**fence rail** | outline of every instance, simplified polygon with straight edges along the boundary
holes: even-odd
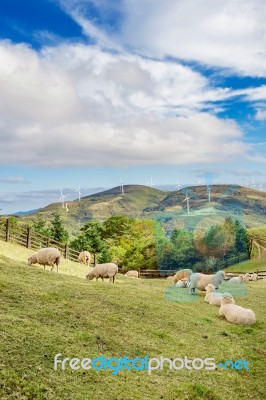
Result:
[[[43,235],[26,226],[18,226],[12,227],[8,218],[6,219],[1,219],[0,224],[0,240],[4,240],[4,241],[18,244],[33,250],[38,250],[45,247],[57,247],[65,258],[77,262],[78,260],[79,251],[71,248],[66,244],[62,243],[51,238]],[[94,257],[94,264],[95,262],[95,255]]]

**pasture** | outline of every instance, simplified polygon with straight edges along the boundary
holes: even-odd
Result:
[[[214,400],[263,399],[265,395],[265,359],[266,355],[265,340],[265,314],[266,282],[250,282],[247,286],[247,296],[235,300],[238,304],[254,310],[258,320],[254,326],[240,326],[232,325],[217,315],[219,308],[203,303],[205,292],[200,292],[193,302],[170,301],[164,293],[171,283],[165,279],[152,280],[146,279],[135,280],[119,275],[114,285],[104,282],[88,281],[84,279],[88,270],[86,266],[63,260],[58,275],[37,265],[27,266],[26,259],[32,252],[24,248],[8,243],[0,242],[0,302],[1,306],[0,343],[0,400],[18,399],[81,400],[87,399],[130,400],[173,400],[180,399],[195,400],[199,399]],[[167,366],[148,375],[147,371],[133,371],[123,370],[113,376],[111,371],[79,370],[54,370],[54,355],[61,352],[64,357],[92,358],[102,356],[119,358],[125,356],[131,359],[143,356],[177,358],[215,358],[216,363],[230,359],[234,360],[245,359],[250,362],[250,370],[234,370],[217,368],[213,370],[169,370]]]

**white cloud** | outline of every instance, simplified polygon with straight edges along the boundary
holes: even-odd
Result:
[[[176,164],[224,161],[246,153],[248,146],[242,142],[242,131],[232,120],[220,120],[210,109],[209,113],[202,111],[210,101],[223,99],[235,95],[227,89],[210,89],[207,79],[187,67],[174,63],[148,60],[139,56],[105,52],[96,46],[74,45],[63,45],[44,49],[40,54],[24,45],[14,45],[4,41],[0,45],[0,136],[1,142],[0,163],[48,166],[106,166],[152,164]]]
[[[266,120],[266,110],[264,109],[265,110],[261,109],[258,109],[255,116],[255,119],[259,121],[263,121]]]
[[[233,70],[242,75],[257,76],[266,76],[266,27],[265,23],[266,17],[266,2],[262,0],[225,0],[221,1],[205,0],[166,0],[162,1],[148,0],[123,0],[119,2],[112,2],[108,0],[92,1],[103,18],[119,7],[123,16],[122,21],[116,30],[104,32],[98,28],[95,20],[88,20],[85,9],[89,10],[91,2],[80,0],[60,0],[63,6],[83,29],[88,36],[94,38],[98,43],[113,48],[123,46],[143,55],[162,58],[168,56],[180,59],[198,62],[202,64]]]
[[[136,0],[124,0],[124,9],[125,19],[119,38],[121,42],[132,47],[141,53],[160,57],[171,56],[183,59],[196,61],[208,65],[232,69],[241,74],[255,76],[266,76],[266,53],[265,49],[266,41],[266,2],[262,0],[226,0],[222,1],[204,0],[197,1],[191,0],[170,0],[160,1],[148,0],[144,1]]]
[[[24,178],[19,176],[15,176],[3,177],[0,176],[0,183],[15,184],[26,184],[31,183],[30,181]]]

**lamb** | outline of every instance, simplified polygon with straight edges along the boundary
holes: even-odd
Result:
[[[190,294],[195,294],[195,289],[197,288],[202,291],[205,291],[205,287],[210,283],[214,285],[216,290],[222,282],[224,277],[224,271],[218,271],[216,274],[212,275],[208,275],[200,273],[193,273],[190,277],[189,283],[190,281],[189,290]]]
[[[61,254],[59,250],[56,248],[44,248],[39,250],[28,258],[28,265],[36,264],[37,263],[44,266],[44,270],[47,264],[48,265],[52,267],[51,270],[52,272],[54,268],[55,263],[57,267],[57,274],[58,272],[58,267],[60,263]]]
[[[172,283],[174,284],[178,282],[180,280],[184,278],[190,279],[189,278],[193,272],[192,270],[188,269],[185,269],[177,271],[175,275],[173,276]]]
[[[98,264],[88,273],[86,277],[87,279],[91,280],[95,278],[96,278],[97,281],[100,276],[102,280],[103,281],[105,277],[106,278],[109,277],[109,281],[114,283],[115,279],[115,276],[118,272],[118,267],[116,264],[112,263],[105,263],[103,264]]]
[[[249,273],[244,274],[246,275],[242,275],[243,279],[243,282],[249,282],[250,277]]]
[[[257,273],[253,273],[253,275],[252,273],[249,279],[250,281],[254,281],[258,280],[258,274]]]
[[[219,315],[225,317],[227,321],[228,321],[233,324],[237,324],[250,325],[254,324],[256,322],[256,318],[255,314],[251,309],[247,309],[235,304],[232,304],[232,297],[231,295],[227,293],[228,294],[224,294],[221,302],[221,306],[219,311]]]
[[[139,276],[139,274],[137,270],[132,270],[128,271],[127,272],[125,275],[129,277],[136,278],[140,277]]]
[[[210,305],[221,306],[221,302],[223,294],[215,292],[215,288],[214,285],[210,284],[208,284],[205,289],[206,289],[206,293],[207,292],[205,296],[204,301],[210,304]],[[235,304],[235,302],[233,298],[232,299],[232,303]]]
[[[78,261],[81,263],[85,263],[83,264],[88,265],[90,264],[91,254],[87,251],[84,251],[80,252],[80,253],[78,257]]]
[[[240,277],[234,277],[229,280],[230,283],[242,283],[243,281],[243,275],[238,276]]]
[[[186,278],[184,278],[180,280],[175,284],[177,286],[175,287],[181,288],[185,288],[187,287],[188,279]]]

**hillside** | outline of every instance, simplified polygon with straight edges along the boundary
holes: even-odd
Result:
[[[134,280],[119,276],[115,284],[88,282],[84,278],[48,272],[37,266],[28,267],[21,247],[0,242],[0,290],[1,314],[0,337],[0,396],[1,400],[19,399],[68,400],[100,399],[107,400],[173,400],[177,399],[198,400],[251,399],[258,400],[264,398],[265,364],[265,314],[262,305],[265,301],[265,282],[253,282],[248,286],[248,297],[238,299],[238,303],[255,311],[257,316],[257,323],[250,327],[232,325],[218,316],[218,309],[203,302],[203,292],[190,302],[167,301],[165,291],[169,283],[165,280]],[[138,357],[198,358],[214,357],[216,363],[229,359],[236,360],[246,359],[250,364],[250,372],[217,368],[213,371],[199,370],[169,370],[167,361],[163,370],[152,371],[150,375],[145,371],[134,371],[122,370],[115,376],[108,370],[72,370],[68,367],[64,370],[54,370],[54,356],[59,353],[64,357],[92,358],[101,356],[118,358],[126,356],[130,359]],[[65,269],[62,262],[61,272]]]
[[[252,189],[233,185],[213,185],[211,188],[211,196],[209,202],[206,186],[195,186],[182,189],[177,191],[165,192],[149,187],[138,185],[124,185],[125,194],[122,195],[119,187],[118,187],[82,198],[80,201],[67,202],[68,212],[58,203],[53,203],[33,214],[22,217],[24,219],[32,219],[39,213],[43,215],[46,219],[50,219],[54,211],[59,212],[70,230],[75,231],[77,228],[77,224],[81,225],[88,220],[98,220],[102,221],[114,215],[118,215],[122,214],[131,217],[160,219],[163,223],[167,222],[169,229],[178,226],[184,226],[184,221],[192,230],[198,223],[209,225],[222,221],[226,216],[235,216],[244,223],[247,228],[257,227],[266,225],[266,193]],[[190,204],[190,213],[187,214],[185,197],[187,192]]]

